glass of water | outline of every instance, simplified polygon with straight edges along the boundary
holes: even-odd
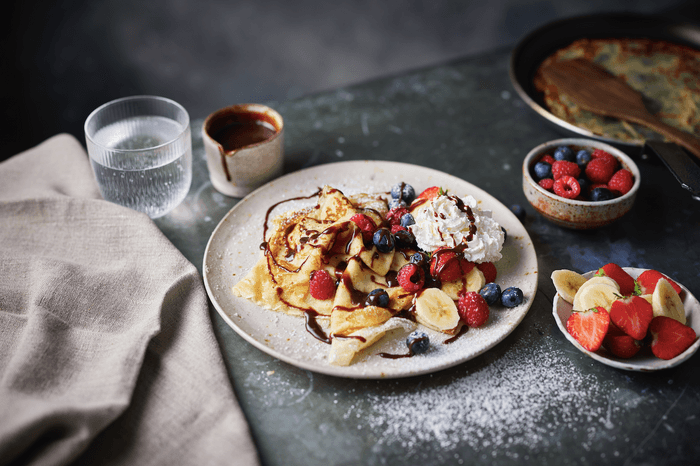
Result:
[[[105,200],[145,213],[152,218],[163,216],[182,202],[190,188],[192,176],[192,148],[189,115],[181,105],[169,99],[155,96],[133,96],[112,101],[100,106],[89,115],[85,123],[86,146],[100,191]]]

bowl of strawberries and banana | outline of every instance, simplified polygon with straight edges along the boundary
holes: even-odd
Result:
[[[592,229],[607,225],[619,219],[632,208],[640,185],[640,173],[634,161],[621,151],[608,144],[598,141],[579,138],[567,138],[546,142],[532,149],[525,158],[523,165],[523,189],[527,199],[534,208],[548,220],[560,226],[575,229]]]

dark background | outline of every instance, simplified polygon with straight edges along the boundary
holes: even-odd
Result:
[[[0,160],[29,148],[58,133],[70,132],[84,144],[83,123],[90,112],[104,102],[129,95],[154,94],[171,98],[186,106],[192,119],[201,118],[219,108],[235,103],[250,102],[274,103],[320,91],[516,44],[526,33],[556,19],[594,13],[622,11],[661,15],[675,20],[700,23],[697,0],[655,1],[590,0],[518,0],[458,1],[344,0],[326,1],[304,0],[235,1],[213,0],[77,0],[50,2],[12,2],[4,16],[1,48],[2,110]]]

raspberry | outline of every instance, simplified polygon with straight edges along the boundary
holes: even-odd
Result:
[[[374,232],[376,230],[376,226],[373,220],[368,216],[364,214],[357,214],[349,219],[356,224],[362,232],[364,242],[369,242],[371,243]]]
[[[489,308],[484,298],[479,293],[471,291],[461,294],[457,303],[458,312],[462,321],[471,328],[479,327],[486,323],[489,316]]]
[[[400,286],[407,292],[416,292],[422,289],[425,283],[425,276],[423,270],[418,265],[410,263],[403,266],[399,271],[397,278]]]
[[[395,225],[391,225],[391,233],[394,234],[398,232],[399,231],[406,231],[408,230],[404,227],[398,224],[393,224]]]
[[[538,161],[548,163],[551,165],[556,161],[551,155],[547,154],[546,154]]]
[[[495,282],[497,276],[497,272],[496,268],[494,264],[490,262],[477,263],[476,266],[483,274],[485,279],[485,283],[490,283]]]
[[[612,166],[602,158],[598,158],[591,160],[586,167],[585,171],[586,175],[593,184],[607,184],[610,179],[615,172],[615,168]]]
[[[551,178],[546,178],[539,181],[538,184],[544,189],[551,192],[553,191],[554,180]]]
[[[326,300],[334,297],[336,289],[336,285],[334,281],[326,270],[322,269],[311,272],[309,283],[309,291],[312,297],[319,300]]]
[[[553,177],[555,181],[565,176],[570,176],[577,179],[581,172],[580,167],[576,163],[563,160],[557,160],[552,166],[552,171]]]
[[[431,275],[438,277],[441,281],[446,282],[457,280],[472,270],[474,264],[466,260],[462,255],[458,255],[446,248],[439,248],[432,254],[430,270]]]
[[[612,190],[618,191],[623,195],[630,191],[634,183],[634,178],[631,172],[625,169],[621,169],[615,172],[608,182],[608,187]]]
[[[579,196],[580,192],[580,186],[578,182],[575,177],[569,176],[564,176],[555,181],[553,188],[555,194],[562,197],[569,199],[574,199]]]
[[[596,149],[591,155],[591,159],[600,159],[604,161],[611,166],[614,172],[618,165],[618,161],[614,156],[607,152],[600,149]]]
[[[388,221],[390,226],[396,225],[400,224],[402,216],[410,212],[404,207],[395,207],[388,212],[386,216],[386,220]]]

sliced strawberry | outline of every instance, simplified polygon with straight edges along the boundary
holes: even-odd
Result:
[[[432,253],[430,268],[430,272],[434,277],[438,277],[442,282],[447,282],[457,280],[464,276],[472,270],[475,265],[471,262],[467,261],[462,254],[457,254],[448,248],[440,248]]]
[[[599,269],[595,274],[599,276],[606,276],[614,280],[620,286],[620,293],[624,296],[628,296],[633,294],[635,290],[635,280],[620,266],[614,263],[608,263]]]
[[[652,338],[651,347],[652,353],[661,359],[667,360],[672,359],[682,353],[691,346],[697,337],[695,332],[692,328],[681,323],[674,319],[664,316],[657,316],[652,321],[649,327]]]
[[[491,283],[496,281],[497,275],[497,271],[495,265],[491,262],[485,262],[476,264],[476,266],[484,275],[486,283]]]
[[[645,299],[639,296],[632,296],[627,298],[615,300],[612,304],[610,310],[610,319],[616,326],[626,334],[637,340],[642,340],[646,336],[649,325],[653,317],[653,309],[651,304]]]
[[[416,199],[427,199],[429,200],[444,194],[446,193],[441,187],[437,186],[433,186],[426,189],[418,195]]]
[[[669,281],[669,282],[676,292],[680,295],[682,291],[681,287],[675,282],[665,275],[655,270],[651,269],[645,271],[637,277],[637,283],[640,289],[640,294],[653,294],[659,279],[664,278]]]
[[[567,330],[581,345],[585,349],[589,351],[596,351],[600,348],[609,328],[610,321],[610,317],[607,311],[602,306],[584,311],[574,311],[567,321],[566,326]]]
[[[638,353],[642,346],[641,342],[620,331],[619,333],[612,331],[607,334],[603,341],[603,347],[615,356],[626,359],[632,357]]]

